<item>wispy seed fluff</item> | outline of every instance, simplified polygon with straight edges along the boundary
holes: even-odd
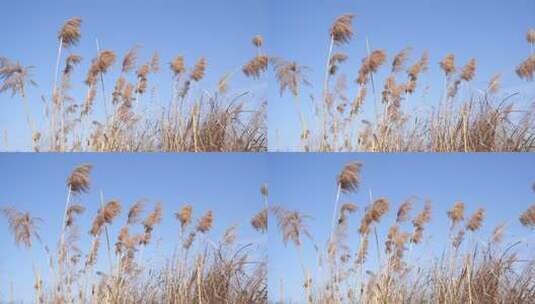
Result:
[[[260,188],[260,192],[262,196],[267,197],[269,194],[268,186],[265,182]]]
[[[337,178],[337,182],[342,192],[346,192],[346,193],[358,191],[360,184],[360,173],[362,166],[362,162],[358,161],[352,161],[345,165],[341,172]]]
[[[396,222],[400,223],[403,222],[407,221],[409,218],[409,213],[412,208],[413,202],[415,201],[411,198],[403,202],[400,206],[397,213]]]
[[[264,208],[251,219],[251,224],[254,229],[262,233],[266,233],[268,226],[268,209]]]
[[[470,218],[466,226],[466,229],[471,231],[475,231],[479,229],[481,227],[483,219],[484,219],[484,209],[480,208],[470,217]]]
[[[519,220],[522,225],[528,228],[535,228],[535,204],[531,206],[520,215]]]
[[[203,57],[201,57],[197,62],[194,67],[192,72],[191,73],[190,78],[195,81],[200,81],[204,76],[207,63],[206,59]]]
[[[112,200],[106,204],[103,208],[99,209],[98,215],[94,218],[90,232],[91,235],[96,236],[100,235],[102,229],[105,224],[111,224],[114,218],[120,214],[121,208],[121,204],[116,200]]]
[[[374,50],[371,54],[363,59],[361,67],[359,70],[358,75],[356,82],[361,85],[367,84],[369,74],[375,73],[380,66],[386,61],[386,54],[384,50]]]
[[[170,64],[170,68],[172,72],[173,72],[175,76],[178,76],[185,72],[185,68],[184,57],[179,55],[180,56],[176,56]]]
[[[464,217],[464,210],[465,208],[464,203],[460,202],[456,202],[453,207],[453,208],[448,211],[447,212],[448,217],[450,220],[453,228],[458,222],[463,221]]]
[[[79,194],[83,192],[88,192],[90,188],[91,179],[90,178],[90,174],[92,169],[92,165],[88,164],[84,164],[75,168],[70,175],[67,180],[67,185],[74,194]]]
[[[380,218],[388,212],[389,208],[389,201],[385,198],[379,198],[367,209],[366,213],[362,219],[359,229],[359,233],[363,236],[367,236],[370,230],[370,225],[374,222],[379,222]]]
[[[204,233],[208,232],[212,227],[213,221],[214,220],[212,211],[210,209],[199,221],[197,227],[197,231]]]
[[[535,44],[535,29],[533,28],[532,28],[528,30],[526,34],[526,39],[529,44]]]
[[[469,62],[462,68],[461,75],[461,79],[465,81],[471,81],[473,78],[475,74],[476,64],[476,60],[473,58],[469,60]]]
[[[122,66],[122,73],[126,73],[130,71],[134,68],[137,58],[138,54],[139,46],[135,45],[137,46],[132,47],[125,55],[123,59]]]
[[[261,47],[263,44],[263,37],[260,35],[255,35],[257,36],[253,37],[252,42],[255,47]]]
[[[451,53],[447,55],[446,56],[440,63],[440,66],[446,75],[449,75],[455,71],[455,56]]]
[[[528,80],[529,81],[533,80],[533,76],[535,69],[535,54],[530,56],[526,59],[517,67],[516,72],[518,76],[522,79]]]
[[[144,200],[140,200],[136,202],[135,202],[133,206],[130,209],[128,215],[127,223],[130,224],[134,224],[139,222],[140,220],[140,216],[143,211],[145,205],[145,201]]]
[[[85,81],[87,85],[91,86],[95,84],[98,76],[107,72],[108,68],[112,66],[116,59],[116,56],[114,52],[109,50],[104,50],[99,53],[96,58],[93,59]]]
[[[352,21],[355,15],[350,14],[346,14],[337,18],[333,24],[330,29],[330,34],[333,41],[337,44],[341,44],[348,43],[351,39],[353,35],[352,25]]]
[[[188,205],[183,206],[180,211],[181,212],[176,212],[175,215],[176,218],[180,223],[182,231],[191,223],[192,215],[192,206],[188,204]]]
[[[58,40],[61,40],[63,48],[68,48],[77,44],[81,36],[80,28],[82,21],[82,19],[75,17],[67,20],[61,28],[58,33]]]
[[[403,66],[406,61],[407,60],[411,50],[410,48],[406,48],[402,50],[397,54],[395,55],[393,60],[392,63],[392,72],[397,72],[402,70],[403,68]]]
[[[257,55],[247,63],[243,66],[242,71],[247,77],[250,77],[255,79],[259,78],[261,74],[267,70],[268,66],[269,60],[268,56],[264,55]]]

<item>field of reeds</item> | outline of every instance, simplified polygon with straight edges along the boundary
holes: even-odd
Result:
[[[148,256],[143,254],[152,246],[156,246],[155,234],[166,213],[160,203],[150,204],[145,200],[139,200],[127,208],[118,199],[106,200],[100,191],[100,206],[89,227],[81,227],[80,220],[87,208],[79,202],[91,189],[91,165],[83,164],[74,169],[66,182],[67,191],[63,219],[58,219],[62,224],[61,234],[57,236],[57,247],[46,244],[40,237],[40,230],[53,223],[45,223],[33,214],[8,206],[2,208],[16,245],[22,250],[28,250],[34,257],[24,267],[32,267],[35,281],[26,283],[26,295],[15,295],[9,286],[1,285],[2,303],[13,303],[22,296],[27,297],[34,291],[34,303],[206,303],[267,303],[266,260],[265,244],[242,243],[239,238],[237,226],[231,225],[217,241],[207,236],[217,219],[212,210],[202,211],[189,204],[182,205],[172,216],[176,221],[176,239],[163,240],[175,248],[170,254],[157,249],[158,254],[165,256],[165,263],[150,263]],[[252,216],[250,224],[260,235],[267,232],[267,185],[260,187],[258,214]],[[83,248],[80,239],[89,237],[89,248]],[[112,225],[121,225],[117,235],[112,235]]]
[[[367,205],[361,206],[351,202],[340,204],[341,193],[346,198],[360,190],[362,162],[349,162],[341,171],[336,181],[337,190],[329,236],[324,244],[318,243],[309,230],[312,224],[311,217],[298,210],[290,210],[282,206],[273,206],[270,210],[278,224],[271,233],[278,233],[289,251],[295,249],[300,263],[295,263],[295,271],[300,273],[302,278],[299,284],[281,284],[280,294],[270,295],[270,303],[436,303],[444,304],[487,303],[535,303],[535,260],[532,234],[535,230],[535,203],[519,215],[517,219],[503,219],[519,221],[527,233],[525,238],[508,238],[506,222],[495,225],[490,235],[482,235],[481,228],[485,223],[486,210],[456,201],[445,214],[434,214],[431,200],[422,201],[415,197],[409,198],[396,207],[385,197],[373,198],[371,194]],[[433,218],[446,216],[450,225],[444,227],[442,236],[429,235],[427,229]],[[423,243],[432,238],[432,242],[445,241],[438,244],[440,253],[423,248]],[[287,300],[284,290],[300,290],[300,299]],[[305,250],[314,257],[309,260],[303,259]],[[387,213],[393,213],[392,222],[385,221]],[[378,231],[388,231],[384,236]],[[389,229],[379,229],[380,225]],[[285,273],[292,271],[285,268]],[[360,213],[360,220],[356,218]]]
[[[457,62],[455,54],[450,53],[439,62],[430,62],[428,51],[411,49],[410,45],[396,53],[387,54],[385,49],[371,49],[366,33],[354,38],[354,14],[346,14],[336,18],[329,30],[329,44],[325,46],[325,65],[310,67],[293,60],[274,58],[272,62],[281,97],[286,94],[294,102],[300,126],[300,138],[295,138],[300,151],[377,151],[392,152],[403,151],[470,152],[493,151],[535,151],[535,96],[524,96],[517,91],[508,92],[500,87],[500,74],[488,75],[488,86],[477,88],[473,82],[477,72],[477,59],[473,58],[463,63]],[[519,65],[506,72],[515,73],[523,81],[532,82],[535,68],[535,29],[529,29],[526,35],[526,58],[518,58]],[[417,95],[418,91],[429,91],[422,84],[427,70],[440,69],[444,79],[442,88],[433,88],[440,98],[430,104]],[[342,50],[350,44],[365,45],[367,50],[358,68],[345,73],[348,59],[351,55]],[[323,83],[311,83],[307,77],[311,69],[324,72]],[[310,101],[308,97],[309,88],[321,92],[321,97],[311,93]],[[364,107],[371,114],[363,116]],[[306,113],[312,113],[312,117],[307,117]]]
[[[208,91],[198,84],[210,70],[210,64],[204,56],[187,63],[187,59],[180,55],[170,59],[169,64],[161,65],[162,60],[157,52],[144,62],[139,55],[140,45],[133,46],[122,58],[111,49],[100,49],[97,41],[94,59],[87,60],[76,54],[76,46],[82,38],[82,19],[71,18],[59,29],[57,37],[57,58],[50,68],[55,76],[52,88],[39,94],[42,100],[28,100],[28,90],[37,90],[32,75],[33,70],[40,67],[29,66],[0,55],[0,93],[8,93],[21,102],[25,115],[21,120],[19,128],[27,127],[33,135],[27,140],[34,151],[126,151],[130,152],[147,151],[247,151],[258,152],[267,150],[266,101],[262,95],[248,90],[230,90],[231,82],[238,76],[257,79],[267,67],[267,59],[262,50],[263,40],[261,36],[253,37],[251,49],[252,60],[237,67],[235,71],[222,75],[215,89]],[[84,96],[74,96],[71,91],[73,73],[85,63],[87,72],[85,82],[86,92]],[[172,80],[171,100],[161,100],[158,93],[161,89],[156,82],[151,83],[157,74],[163,74]],[[105,76],[114,69],[120,75],[111,84]],[[7,147],[11,130],[3,129],[4,142]],[[37,109],[44,115],[35,120],[30,109]]]

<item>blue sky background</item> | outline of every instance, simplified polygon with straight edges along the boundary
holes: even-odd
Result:
[[[145,214],[151,210],[157,200],[162,203],[164,214],[162,224],[154,229],[153,242],[143,254],[147,263],[156,267],[170,255],[178,237],[179,225],[173,216],[186,202],[192,205],[195,219],[211,209],[214,213],[214,225],[207,237],[214,242],[219,241],[225,230],[231,225],[238,224],[238,240],[240,244],[253,243],[255,249],[265,245],[266,236],[254,231],[249,224],[249,219],[263,207],[263,201],[259,191],[260,186],[267,181],[266,158],[259,154],[70,154],[14,154],[0,153],[0,206],[12,205],[42,219],[40,233],[46,245],[55,249],[59,238],[66,194],[65,180],[76,165],[88,162],[94,165],[91,192],[80,197],[87,210],[79,219],[81,241],[80,246],[85,255],[90,245],[89,228],[99,205],[99,190],[103,191],[105,200],[118,199],[123,203],[123,212],[110,228],[111,242],[115,242],[118,231],[124,223],[129,207],[137,200],[143,198],[149,199]],[[10,281],[13,281],[16,296],[30,302],[33,298],[33,278],[30,261],[30,254],[23,248],[17,248],[9,231],[7,222],[2,213],[0,221],[0,302],[7,299]],[[105,251],[105,243],[103,238],[96,269],[106,271],[108,266]],[[46,276],[47,270],[42,247],[34,246],[33,254],[40,263],[41,270]]]
[[[472,56],[477,59],[476,77],[471,83],[473,88],[485,89],[492,74],[502,73],[503,94],[519,91],[525,95],[517,100],[522,103],[534,100],[533,84],[518,79],[514,72],[515,67],[529,54],[530,49],[525,39],[525,34],[530,27],[535,27],[535,2],[530,0],[507,1],[491,0],[476,0],[472,1],[452,0],[448,1],[432,0],[393,1],[337,0],[297,0],[289,1],[278,0],[270,2],[271,21],[270,26],[273,43],[268,43],[272,54],[284,57],[310,67],[308,78],[314,86],[305,88],[301,92],[304,111],[310,125],[313,115],[309,95],[321,96],[329,39],[328,31],[335,18],[346,13],[356,14],[353,24],[355,35],[350,44],[334,50],[346,52],[349,58],[339,72],[347,74],[348,98],[352,101],[359,87],[352,81],[356,78],[362,58],[366,56],[366,37],[372,49],[384,49],[387,53],[387,63],[375,77],[379,93],[384,84],[380,79],[385,79],[393,55],[406,47],[412,47],[412,60],[418,59],[424,50],[428,50],[430,57],[430,70],[419,77],[417,92],[408,102],[402,102],[406,108],[428,111],[442,93],[443,77],[437,63],[449,52],[456,54],[456,66],[464,65]],[[269,142],[271,149],[286,151],[298,149],[300,127],[293,99],[289,94],[279,98],[277,84],[270,82],[269,91]],[[361,118],[370,118],[374,98],[370,88]],[[460,92],[461,99],[467,97],[466,93]]]
[[[387,230],[394,221],[397,209],[404,200],[414,195],[421,198],[411,212],[413,216],[423,208],[423,199],[430,198],[433,204],[432,218],[425,230],[423,244],[413,248],[412,257],[423,261],[442,253],[444,243],[448,236],[448,224],[446,212],[457,200],[466,203],[465,218],[481,206],[486,212],[482,228],[476,235],[475,240],[486,240],[498,223],[504,221],[508,224],[503,242],[507,243],[521,239],[530,238],[531,245],[530,249],[524,245],[519,248],[522,253],[533,249],[533,232],[521,226],[517,217],[535,201],[532,185],[535,181],[535,154],[429,154],[317,153],[308,154],[304,153],[288,154],[269,154],[270,202],[291,209],[295,209],[312,217],[308,222],[309,230],[320,247],[324,246],[329,234],[336,191],[336,176],[348,161],[359,160],[363,162],[361,190],[355,194],[341,196],[341,203],[350,201],[356,203],[359,208],[356,214],[349,218],[348,239],[353,255],[358,242],[358,228],[363,211],[368,203],[370,189],[374,198],[385,197],[390,200],[391,209],[378,226],[378,231],[383,243]],[[273,219],[269,231],[269,288],[271,300],[279,300],[281,277],[285,287],[286,300],[294,298],[299,304],[303,302],[303,278],[297,253],[293,245],[284,246]],[[317,265],[311,242],[304,239],[303,252],[305,266],[312,270],[315,281],[320,280],[315,272]],[[375,242],[370,242],[370,262],[366,269],[374,270]],[[401,229],[412,231],[410,224]]]
[[[251,42],[253,36],[259,34],[267,35],[267,1],[236,0],[231,2],[208,0],[191,1],[181,0],[165,0],[145,1],[141,0],[123,1],[116,0],[76,1],[59,0],[39,1],[22,0],[18,1],[6,1],[2,6],[3,16],[0,21],[2,44],[0,55],[35,67],[32,74],[39,87],[27,88],[32,117],[38,121],[38,125],[43,126],[41,96],[49,97],[52,90],[58,42],[57,31],[68,18],[77,16],[83,19],[81,40],[71,51],[82,56],[84,61],[74,69],[72,93],[81,103],[88,87],[83,83],[92,58],[96,55],[96,38],[100,43],[100,49],[113,49],[119,55],[116,64],[105,76],[106,90],[110,95],[120,70],[123,55],[133,46],[139,44],[143,46],[139,54],[138,65],[147,62],[156,49],[160,55],[161,70],[159,74],[149,76],[149,91],[155,84],[159,88],[157,92],[164,105],[171,95],[171,74],[167,64],[177,55],[184,55],[187,67],[193,66],[200,56],[205,56],[208,62],[206,76],[197,86],[209,91],[216,87],[218,81],[224,74],[235,71],[257,53]],[[31,150],[31,136],[25,119],[22,105],[18,97],[12,99],[9,94],[0,94],[0,126],[2,133],[1,150],[5,150],[4,131],[8,130],[9,150]],[[229,94],[251,91],[256,101],[265,99],[265,80],[252,81],[246,78],[240,72],[231,78]],[[99,87],[95,106],[99,108],[100,93]],[[150,93],[142,99],[147,103]],[[102,115],[102,109],[95,114]]]
[[[261,34],[265,37],[265,49],[269,55],[295,60],[309,67],[308,78],[314,86],[305,88],[301,93],[304,111],[310,125],[313,115],[309,94],[319,97],[329,41],[328,30],[335,18],[348,12],[357,15],[353,23],[355,35],[350,44],[336,49],[350,55],[338,74],[346,74],[349,88],[348,97],[352,100],[358,88],[353,82],[366,51],[366,37],[372,49],[379,48],[386,50],[389,59],[400,50],[409,46],[413,49],[411,60],[418,58],[427,49],[430,55],[430,70],[419,78],[417,93],[404,103],[407,108],[429,111],[441,94],[444,80],[437,63],[449,52],[455,53],[457,65],[461,66],[474,56],[477,60],[476,78],[471,82],[471,88],[485,88],[489,79],[496,73],[502,73],[503,95],[514,92],[522,92],[517,101],[523,104],[533,100],[533,85],[517,78],[513,69],[529,54],[529,47],[525,40],[525,33],[531,27],[535,27],[535,2],[528,0],[508,1],[416,0],[410,1],[310,0],[236,0],[231,2],[210,0],[188,1],[159,0],[151,1],[134,0],[127,2],[98,0],[84,3],[63,0],[39,1],[7,1],[2,7],[7,13],[0,21],[3,40],[0,54],[34,67],[34,77],[39,86],[28,90],[32,115],[35,119],[43,117],[41,95],[48,98],[52,88],[57,46],[56,33],[67,17],[79,16],[84,19],[81,43],[71,51],[84,56],[84,61],[74,72],[72,94],[80,100],[87,90],[83,82],[89,63],[96,53],[95,38],[99,39],[102,49],[113,49],[121,59],[129,48],[136,44],[143,45],[138,63],[147,61],[155,49],[161,54],[162,72],[149,76],[149,88],[158,85],[157,95],[164,105],[170,95],[170,73],[165,65],[177,54],[183,54],[189,67],[202,55],[208,59],[207,75],[198,88],[213,89],[222,75],[236,70],[253,56],[255,51],[250,42],[252,35]],[[293,150],[298,148],[299,128],[293,99],[287,95],[281,98],[272,70],[257,81],[253,81],[238,73],[231,79],[231,94],[251,90],[254,100],[269,99],[269,145],[272,150]],[[0,126],[3,136],[7,129],[10,150],[30,150],[30,138],[19,99],[2,94],[0,98]],[[118,75],[119,63],[105,77],[108,95]],[[370,93],[361,118],[370,118],[373,97]],[[375,79],[384,79],[387,68],[382,68]],[[460,91],[461,99],[467,97],[466,92]],[[381,88],[383,84],[379,80],[376,87]],[[148,94],[143,100],[148,105]],[[5,150],[3,138],[1,147]]]

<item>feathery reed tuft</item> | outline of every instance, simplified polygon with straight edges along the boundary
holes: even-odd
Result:
[[[6,207],[1,209],[8,221],[10,229],[14,237],[15,243],[18,245],[22,244],[27,248],[32,248],[32,238],[40,239],[38,232],[38,228],[37,224],[41,221],[39,218],[35,218],[31,216],[29,212],[24,213],[17,210],[13,207]]]
[[[464,203],[460,202],[456,202],[453,207],[453,208],[448,211],[447,212],[448,218],[450,219],[452,227],[453,227],[458,223],[464,219],[464,211],[465,207]]]
[[[358,191],[360,184],[361,179],[360,178],[360,173],[362,166],[362,162],[356,161],[352,161],[345,165],[341,172],[337,177],[337,182],[342,192],[346,192],[346,193]]]
[[[532,28],[528,30],[526,34],[526,39],[529,44],[535,44],[535,29],[533,28]]]
[[[202,233],[205,233],[211,230],[213,224],[214,216],[213,218],[213,213],[210,209],[199,221],[196,230]]]
[[[68,48],[77,44],[81,36],[80,27],[83,19],[75,17],[67,20],[61,28],[58,33],[58,40],[60,40],[64,48]]]
[[[268,228],[268,209],[264,208],[251,219],[251,224],[254,229],[262,233],[266,232]]]
[[[201,57],[197,62],[194,67],[191,73],[190,78],[193,80],[198,82],[199,81],[204,77],[207,63],[206,59],[203,57]]]
[[[520,215],[519,220],[522,225],[528,228],[535,228],[535,204],[531,206]]]
[[[447,76],[455,72],[455,58],[454,54],[451,54],[451,53],[447,55],[446,56],[440,63],[440,66],[441,68]]]
[[[182,231],[191,223],[192,215],[192,206],[188,204],[188,205],[183,206],[180,211],[181,212],[176,212],[175,215],[176,219],[180,221]]]
[[[67,180],[67,185],[74,194],[80,194],[83,192],[89,192],[91,182],[90,175],[92,169],[92,165],[88,164],[84,164],[75,168]]]
[[[482,222],[484,218],[484,209],[480,208],[470,217],[466,226],[466,229],[472,231],[476,231],[482,226]]]
[[[261,35],[257,35],[253,37],[252,42],[255,47],[261,47],[263,45],[263,41],[264,41],[262,36]]]
[[[140,216],[143,211],[145,205],[145,201],[143,200],[139,200],[134,203],[130,209],[128,213],[127,222],[129,224],[134,224],[139,222],[140,220]]]
[[[348,43],[351,39],[353,35],[352,22],[354,15],[352,14],[345,14],[337,18],[333,24],[330,29],[330,36],[334,43],[339,44],[343,44]]]

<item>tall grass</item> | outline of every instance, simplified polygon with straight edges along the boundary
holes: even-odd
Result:
[[[169,70],[161,68],[160,55],[156,52],[144,63],[139,56],[140,45],[133,46],[121,59],[113,50],[101,49],[97,39],[95,57],[89,61],[85,82],[86,94],[82,98],[71,95],[73,72],[82,64],[83,58],[74,52],[76,45],[82,38],[82,19],[73,17],[65,22],[58,32],[58,49],[54,73],[53,87],[50,94],[43,94],[43,119],[35,120],[30,117],[30,108],[41,108],[41,104],[27,98],[28,85],[35,85],[31,74],[32,66],[27,67],[0,55],[0,93],[10,90],[13,96],[20,95],[25,110],[27,123],[32,135],[31,144],[34,151],[234,151],[266,151],[266,101],[254,90],[230,90],[231,80],[236,77],[236,72],[224,74],[214,90],[203,89],[199,83],[209,71],[210,65],[203,56],[188,68],[184,56],[178,55],[169,63]],[[242,69],[243,77],[259,79],[267,67],[267,56],[262,53],[263,37],[257,36],[252,40],[253,47],[257,49],[256,54],[251,61],[237,67],[236,71]],[[159,93],[162,89],[154,79],[165,71],[171,80],[171,98],[166,102],[161,99]],[[105,76],[120,65],[119,75],[112,86],[107,82],[109,78]],[[8,134],[7,130],[3,138],[7,142]]]
[[[325,67],[319,67],[324,73],[323,83],[317,85],[308,81],[307,67],[292,61],[278,60],[289,63],[275,65],[276,79],[283,95],[287,88],[298,104],[299,119],[301,128],[299,150],[310,151],[378,151],[391,152],[404,151],[469,152],[492,151],[535,151],[535,103],[532,96],[521,96],[517,90],[509,92],[500,89],[500,74],[493,75],[486,87],[476,88],[473,80],[476,74],[477,62],[475,58],[458,67],[454,54],[449,54],[436,65],[442,70],[444,80],[441,97],[429,105],[425,98],[420,99],[418,95],[428,95],[430,89],[423,85],[424,74],[436,66],[429,62],[429,55],[426,50],[417,55],[412,48],[407,47],[390,56],[382,49],[371,49],[368,39],[357,41],[367,47],[358,70],[349,72],[356,74],[352,85],[342,68],[351,55],[343,52],[343,47],[353,44],[353,14],[345,14],[335,19],[329,30],[329,42]],[[531,48],[528,55],[512,72],[525,81],[532,82],[535,65],[533,30],[529,30],[526,39]],[[321,96],[311,98],[312,102],[306,102],[306,111],[302,110],[298,97],[304,94],[303,84],[311,86],[315,89],[321,88]],[[306,124],[307,117],[303,112],[312,113],[313,123]],[[378,75],[386,75],[382,80]]]
[[[433,215],[432,201],[426,200],[421,206],[418,198],[412,196],[395,208],[388,198],[375,198],[370,194],[369,203],[363,207],[353,203],[335,204],[335,221],[325,245],[316,242],[318,236],[310,234],[307,222],[309,218],[306,214],[276,206],[271,209],[278,222],[278,229],[285,244],[289,242],[296,248],[302,275],[302,285],[284,286],[284,290],[302,290],[301,297],[293,300],[299,303],[512,303],[533,303],[535,299],[535,260],[533,254],[533,243],[530,238],[510,239],[505,238],[507,228],[505,223],[497,224],[490,236],[483,235],[480,231],[485,219],[485,210],[481,207],[466,215],[467,205],[457,201],[446,214],[450,225],[443,230],[444,238],[429,235],[426,230],[433,218],[442,215]],[[350,194],[358,191],[361,179],[360,174],[361,162],[352,162],[344,167],[337,180],[338,190]],[[519,215],[518,221],[527,229],[535,229],[535,204]],[[431,239],[441,250],[436,257],[421,244]],[[307,255],[315,257],[307,262],[303,259],[303,251],[311,248]],[[282,293],[279,299],[269,299],[275,303],[288,303]],[[394,212],[392,222],[386,222],[385,215]],[[358,224],[358,234],[353,233],[348,227]],[[354,218],[357,213],[361,214],[360,221]],[[445,240],[441,245],[436,242],[441,239]],[[379,226],[389,228],[378,230]]]
[[[122,203],[115,199],[104,201],[102,191],[100,207],[92,219],[88,234],[80,234],[81,226],[79,220],[86,210],[84,205],[76,203],[86,193],[91,191],[90,165],[81,165],[73,170],[67,181],[67,196],[61,233],[58,237],[57,250],[52,249],[38,236],[42,220],[34,217],[28,212],[21,212],[12,207],[6,207],[2,209],[17,245],[29,250],[32,255],[39,252],[39,256],[33,256],[31,264],[34,274],[34,283],[27,281],[26,290],[35,290],[35,303],[216,303],[267,303],[267,294],[265,244],[239,242],[237,225],[229,226],[219,240],[212,240],[208,235],[216,221],[215,214],[209,210],[195,217],[196,209],[191,205],[184,205],[174,214],[177,224],[176,239],[165,240],[166,244],[173,244],[173,251],[164,253],[155,240],[158,227],[164,217],[164,211],[160,202],[150,206],[147,200],[138,200],[125,211]],[[267,216],[259,222],[258,215],[252,217],[252,227],[263,235],[267,229]],[[157,254],[165,262],[155,262],[145,254],[151,247],[155,247]],[[90,246],[84,249],[80,239],[87,235]],[[267,187],[263,186],[261,192],[267,205]],[[121,225],[116,236],[111,231],[112,225]],[[20,296],[11,294],[10,303]],[[125,213],[124,222],[119,222],[121,213]],[[259,214],[266,214],[263,209]]]

